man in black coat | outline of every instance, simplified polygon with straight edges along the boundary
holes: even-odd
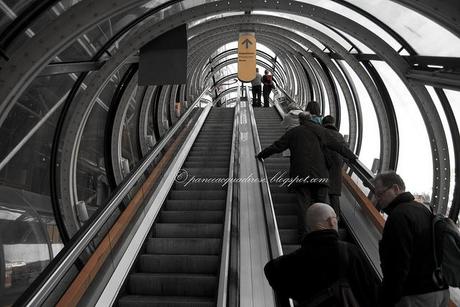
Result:
[[[447,306],[449,298],[449,293],[447,285],[441,289],[435,284],[432,276],[435,268],[433,255],[432,232],[432,215],[429,209],[422,204],[414,200],[414,196],[410,193],[405,191],[405,185],[401,177],[394,172],[378,174],[374,180],[376,203],[377,208],[384,211],[388,216],[384,227],[379,249],[383,278],[381,293],[382,306],[428,306],[432,307]]]
[[[268,262],[265,268],[265,274],[270,284],[277,293],[283,296],[291,298],[300,303],[306,305],[313,300],[317,299],[319,293],[330,287],[339,277],[339,272],[342,272],[342,278],[346,279],[350,285],[352,291],[360,306],[366,307],[376,306],[377,300],[377,281],[367,262],[357,247],[346,242],[340,242],[338,236],[336,215],[333,209],[327,204],[315,203],[307,210],[307,223],[310,231],[302,241],[301,248],[290,254],[284,255]],[[344,253],[339,253],[339,248],[345,248],[348,255],[348,263],[344,264],[346,260],[338,257]],[[320,305],[329,307],[334,306],[329,300]]]
[[[329,148],[339,153],[343,156],[349,159],[356,159],[356,155],[343,143],[339,143],[325,133],[325,128],[309,121],[310,116],[309,113],[304,112],[299,114],[299,119],[300,125],[287,131],[284,135],[270,146],[261,151],[256,157],[261,160],[268,157],[273,154],[289,149],[291,153],[290,160],[290,183],[287,185],[295,188],[298,201],[298,234],[300,239],[306,231],[306,220],[305,222],[306,211],[311,204],[315,202],[327,202],[327,191],[329,174],[327,168],[324,155],[322,148]]]
[[[343,159],[341,155],[334,151],[327,148],[324,153],[325,155],[329,173],[329,187],[328,191],[329,199],[330,204],[335,211],[338,217],[340,217],[340,200],[342,185],[342,173]],[[323,127],[327,129],[326,133],[329,137],[334,139],[337,143],[342,143],[346,146],[343,136],[339,132],[335,125],[335,118],[329,115],[322,118],[322,123]]]

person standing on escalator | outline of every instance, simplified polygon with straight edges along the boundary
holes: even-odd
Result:
[[[251,81],[252,91],[253,100],[252,101],[252,106],[255,107],[261,107],[261,87],[262,89],[261,82],[262,77],[261,75],[258,68],[256,68],[256,77]]]
[[[263,91],[264,107],[269,107],[269,97],[271,92],[274,87],[274,84],[273,77],[269,72],[268,70],[265,70],[264,76],[262,77]]]
[[[346,242],[340,242],[338,234],[337,217],[332,207],[323,203],[314,203],[307,211],[307,223],[309,231],[301,243],[301,248],[289,254],[281,256],[268,262],[264,269],[266,277],[272,287],[279,295],[297,300],[296,306],[335,307],[344,306],[341,295],[335,295],[338,282],[343,286],[347,286],[348,294],[354,297],[355,301],[350,307],[373,307],[377,305],[377,287],[378,283],[367,261],[356,246]]]
[[[296,193],[298,206],[298,236],[300,241],[306,232],[306,211],[311,204],[315,202],[327,203],[328,185],[328,179],[329,175],[323,151],[324,146],[336,151],[346,158],[354,160],[358,157],[343,143],[339,143],[326,135],[325,128],[310,121],[310,114],[306,112],[301,112],[299,116],[300,125],[287,131],[284,135],[270,146],[266,148],[256,155],[257,159],[262,160],[276,153],[280,153],[287,149],[290,149],[290,184],[288,187],[294,188]]]
[[[326,148],[324,151],[325,156],[329,173],[329,187],[328,191],[329,201],[331,205],[334,209],[338,217],[340,217],[340,199],[342,187],[342,175],[343,159],[341,155],[332,150]],[[335,118],[329,114],[322,119],[322,124],[325,129],[326,127],[326,134],[330,137],[334,139],[338,142],[346,145],[346,143],[341,133],[340,133],[335,125]]]
[[[381,307],[388,307],[429,307],[447,307],[449,299],[449,289],[447,285],[440,287],[435,281],[433,274],[435,270],[435,263],[433,255],[432,224],[432,212],[422,204],[416,201],[411,193],[405,191],[405,184],[401,177],[393,171],[377,174],[373,181],[376,204],[376,208],[386,213],[388,217],[385,222],[381,240],[379,246],[379,251],[383,278],[381,292]]]

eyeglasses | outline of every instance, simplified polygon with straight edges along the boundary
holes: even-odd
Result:
[[[390,186],[386,188],[382,191],[375,191],[375,195],[377,198],[381,198],[384,194],[387,191],[393,187],[391,186]]]

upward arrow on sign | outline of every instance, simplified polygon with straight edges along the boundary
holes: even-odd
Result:
[[[246,39],[242,42],[243,46],[244,44],[246,49],[250,47],[248,46],[254,44],[248,39]]]

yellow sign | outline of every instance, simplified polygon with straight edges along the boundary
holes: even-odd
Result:
[[[239,33],[238,50],[238,76],[239,80],[244,82],[248,82],[254,79],[256,75],[256,41],[254,33]]]

